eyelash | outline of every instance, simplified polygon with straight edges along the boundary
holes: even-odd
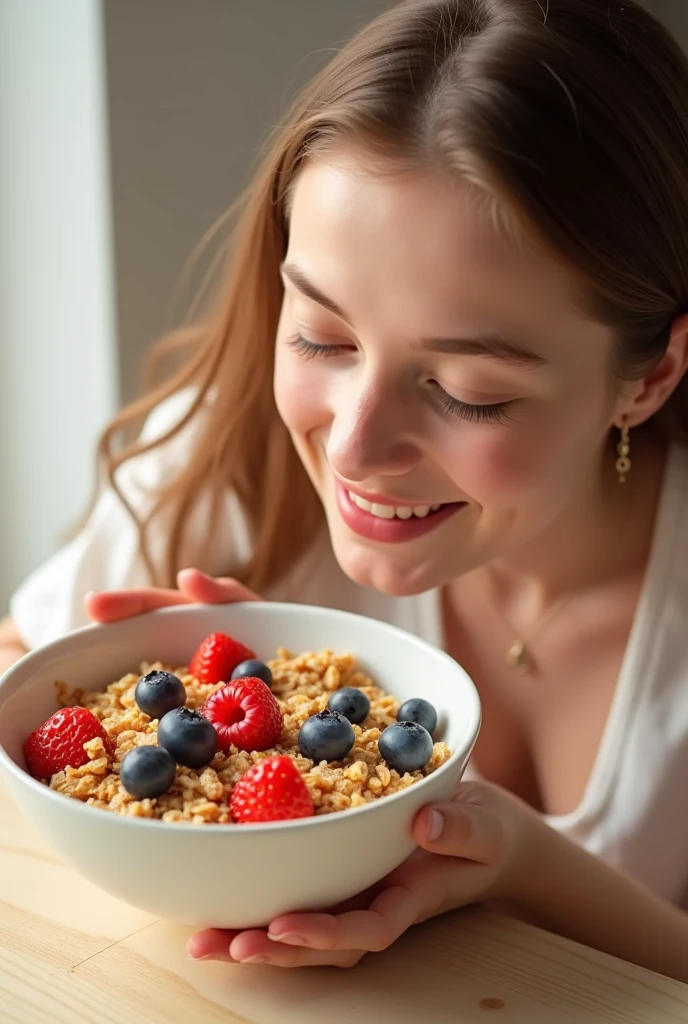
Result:
[[[437,391],[443,410],[447,413],[470,422],[493,423],[503,423],[508,417],[507,408],[510,403],[506,402],[485,404],[472,404],[463,402],[447,394],[438,382],[432,382],[433,389]]]
[[[436,381],[432,381],[431,385],[438,394],[443,411],[448,414],[470,422],[500,423],[507,419],[507,408],[510,403],[506,402],[486,404],[472,404],[463,402],[449,395]],[[311,342],[300,335],[287,342],[288,346],[304,358],[308,360],[325,359],[337,354],[347,347],[335,344],[329,345],[322,345]]]
[[[299,335],[287,342],[287,345],[307,360],[311,360],[323,358],[327,358],[332,355],[339,353],[345,346],[335,344],[331,345],[322,345],[311,342]]]

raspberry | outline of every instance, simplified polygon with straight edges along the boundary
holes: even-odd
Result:
[[[112,748],[108,737],[100,722],[91,711],[81,707],[68,707],[58,711],[28,737],[24,747],[24,752],[29,773],[36,779],[47,779],[68,767],[77,768],[87,763],[90,758],[84,748],[85,743],[96,738],[102,739],[108,755],[112,757]]]
[[[230,681],[232,670],[242,662],[251,659],[255,659],[255,653],[245,646],[227,635],[220,633],[213,633],[204,639],[193,656],[189,664],[188,671],[198,682],[205,684],[212,684]]]
[[[286,755],[267,758],[250,768],[235,785],[231,793],[230,804],[233,817],[236,823],[261,822],[302,818],[314,815],[314,808],[308,788],[293,761]]]
[[[239,750],[250,751],[262,751],[273,747],[279,740],[283,726],[282,714],[279,704],[267,685],[260,679],[252,677],[238,679],[217,690],[206,701],[200,712],[214,725],[218,735],[218,748],[225,750],[232,744]]]

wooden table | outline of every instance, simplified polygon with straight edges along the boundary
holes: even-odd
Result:
[[[44,844],[0,786],[0,1021],[4,1024],[283,1024],[372,1024],[388,1018],[396,1024],[488,1024],[553,1024],[571,1022],[629,1024],[665,1024],[688,1021],[688,987],[516,922],[474,909],[453,914],[414,929],[386,953],[368,956],[352,972],[330,969],[290,970],[190,961],[183,950],[190,928],[151,917],[106,895],[66,867]]]

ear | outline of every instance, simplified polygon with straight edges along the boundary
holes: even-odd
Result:
[[[631,427],[640,425],[660,410],[667,401],[688,370],[688,313],[679,317],[673,322],[666,351],[658,364],[647,376],[634,382],[617,401],[614,412],[614,423],[620,427],[625,420]]]

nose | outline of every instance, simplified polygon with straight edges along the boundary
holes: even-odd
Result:
[[[366,386],[353,400],[350,393],[335,410],[327,445],[327,460],[338,475],[353,483],[360,483],[381,476],[403,475],[413,469],[419,463],[420,453],[410,436],[409,425],[409,408],[402,395],[395,395],[392,390],[377,382]]]

